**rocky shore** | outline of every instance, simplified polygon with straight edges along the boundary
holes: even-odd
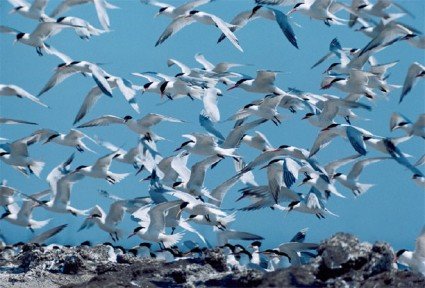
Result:
[[[317,250],[318,254],[309,264],[270,272],[240,268],[228,269],[225,258],[219,248],[203,251],[202,256],[183,259],[168,263],[161,260],[139,258],[130,253],[111,255],[111,246],[105,245],[88,246],[84,245],[72,247],[56,246],[43,247],[33,244],[23,244],[20,252],[15,254],[4,249],[0,252],[0,287],[104,287],[412,287],[425,287],[425,277],[415,272],[398,270],[394,264],[394,251],[388,244],[381,242],[373,244],[361,242],[351,234],[339,233],[322,242]]]

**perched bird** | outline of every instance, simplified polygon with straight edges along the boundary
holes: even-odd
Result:
[[[415,251],[409,251],[404,249],[397,251],[396,256],[396,262],[407,266],[413,270],[425,275],[425,226],[416,240]]]

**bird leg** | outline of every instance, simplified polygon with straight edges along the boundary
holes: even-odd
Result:
[[[351,125],[350,117],[349,116],[345,116],[344,118],[347,123]]]
[[[111,178],[113,177],[107,176],[106,179],[110,184],[115,184],[115,179]]]
[[[79,145],[77,145],[76,148],[79,152],[84,152],[84,149]]]
[[[113,242],[117,242],[116,241],[112,233],[109,233],[110,236],[113,241]]]
[[[194,99],[189,92],[188,94],[187,92],[187,96],[193,101]]]
[[[30,174],[34,174],[33,170],[31,169],[30,165],[27,165],[27,167],[30,172]]]
[[[205,219],[209,222],[211,222],[210,216],[207,214],[206,216],[205,214]]]
[[[172,227],[171,235],[173,235],[176,228],[177,227]]]
[[[134,161],[133,164],[134,169],[138,170],[139,168],[139,167],[136,161]]]
[[[42,54],[41,49],[40,47],[36,47],[36,51],[39,56],[43,56],[43,52]]]
[[[32,225],[28,225],[29,230],[33,233],[34,233],[34,231],[32,227],[30,226]]]
[[[116,232],[114,232],[116,240],[119,241],[118,233]]]

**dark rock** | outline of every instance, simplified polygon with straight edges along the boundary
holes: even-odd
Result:
[[[77,274],[80,269],[81,265],[82,267],[82,262],[79,258],[79,257],[74,255],[72,256],[67,256],[64,261],[63,266],[63,273],[66,274]]]

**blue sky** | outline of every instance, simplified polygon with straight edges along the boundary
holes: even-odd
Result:
[[[184,29],[159,46],[154,48],[155,41],[170,22],[169,18],[152,18],[158,9],[133,1],[110,1],[122,9],[108,11],[111,22],[111,32],[85,41],[79,39],[73,31],[64,31],[47,42],[75,59],[101,63],[108,73],[126,78],[139,85],[146,83],[131,75],[132,72],[155,71],[173,75],[179,72],[175,67],[167,68],[167,58],[174,58],[192,67],[200,67],[192,57],[200,51],[212,64],[224,61],[251,65],[234,70],[254,77],[257,69],[281,70],[275,83],[284,90],[289,87],[320,94],[321,73],[334,61],[328,61],[311,71],[310,66],[326,53],[331,40],[337,36],[343,47],[364,47],[369,38],[345,26],[329,26],[296,13],[291,16],[300,49],[295,49],[284,37],[276,23],[265,20],[255,20],[236,34],[245,53],[238,52],[227,40],[217,45],[216,41],[220,34],[214,27],[194,24]],[[291,238],[300,228],[309,227],[309,241],[319,241],[339,231],[350,232],[367,241],[385,240],[397,248],[412,248],[416,237],[425,221],[425,192],[411,181],[411,173],[393,161],[385,161],[366,168],[360,179],[364,183],[373,183],[377,185],[357,199],[341,186],[337,186],[348,199],[331,198],[326,207],[340,216],[319,220],[313,216],[296,213],[284,214],[268,209],[252,212],[237,212],[237,219],[232,228],[256,233],[263,236],[267,247],[272,247]],[[94,84],[91,79],[77,75],[68,79],[44,95],[41,99],[52,108],[46,109],[31,102],[5,97],[0,97],[0,116],[39,122],[40,127],[4,125],[0,127],[0,136],[14,140],[28,135],[38,128],[50,128],[64,133],[71,129],[73,120],[85,96]],[[197,119],[203,103],[186,99],[160,105],[159,95],[146,93],[136,97],[142,111],[139,116],[132,110],[118,91],[114,91],[114,98],[103,97],[82,121],[87,121],[105,114],[121,116],[130,115],[139,118],[151,111],[189,121],[185,124],[161,123],[154,129],[158,134],[170,140],[158,143],[159,151],[166,157],[185,140],[180,135],[201,130]],[[52,74],[54,67],[61,61],[48,55],[39,58],[33,48],[20,44],[13,45],[12,35],[0,34],[0,82],[18,85],[36,95]],[[104,181],[87,178],[75,185],[71,197],[72,205],[85,210],[98,203],[107,211],[111,202],[99,196],[98,190],[102,189],[124,198],[147,195],[147,184],[139,182],[141,176],[135,177],[131,167],[114,161],[112,171],[120,173],[129,172],[133,174],[117,185],[111,186]],[[371,120],[353,123],[381,136],[401,136],[402,132],[389,133],[389,118],[393,111],[403,113],[414,121],[424,110],[424,80],[415,87],[402,104],[398,104],[399,90],[389,94],[389,100],[379,99],[373,106],[373,112],[358,111],[360,115]],[[48,188],[45,178],[49,171],[67,158],[75,150],[65,146],[36,144],[29,149],[31,157],[47,162],[40,179],[33,177],[26,178],[0,161],[0,178],[8,180],[9,185],[29,194]],[[281,111],[286,120],[278,127],[266,122],[260,129],[275,147],[284,144],[310,148],[317,134],[317,129],[301,119],[305,113],[301,111],[295,114]],[[53,218],[49,227],[65,223],[71,223],[55,240],[62,243],[76,244],[87,239],[97,242],[109,241],[109,236],[98,228],[76,233],[84,218],[49,213],[39,209],[34,212],[35,219]],[[389,82],[402,85],[409,65],[415,61],[424,63],[424,52],[404,43],[399,43],[375,55],[380,63],[400,61],[390,72]],[[124,127],[110,126],[81,130],[91,136],[96,136],[129,149],[136,144],[136,136]],[[229,22],[237,13],[254,8],[253,1],[230,1],[218,0],[199,9],[216,15]],[[235,89],[224,94],[219,103],[222,119],[226,119],[242,106],[265,95],[248,93]],[[36,22],[15,14],[9,15],[10,5],[4,0],[0,4],[0,23],[27,32],[34,30]],[[353,154],[348,142],[338,139],[316,155],[321,164]],[[229,159],[207,173],[206,187],[212,189],[234,174],[233,165]],[[404,17],[404,22],[424,31],[425,5],[420,1],[403,1],[403,5],[416,15],[415,19]],[[31,238],[31,231],[1,221],[0,230],[13,242]],[[65,15],[84,18],[94,26],[100,27],[94,9],[90,4],[70,9]],[[402,150],[414,156],[413,161],[425,153],[422,139],[413,139],[400,146]],[[78,153],[74,166],[93,163],[98,156],[106,154],[108,150],[91,145],[100,154]],[[239,183],[229,193],[223,206],[227,208],[240,207],[241,203],[234,203],[242,187]],[[247,162],[257,156],[258,152],[243,146],[239,151]],[[120,227],[130,232],[136,225],[127,215]],[[226,135],[233,124],[226,122],[216,125]],[[257,182],[266,184],[263,171],[256,171]],[[140,239],[121,240],[126,247],[138,243]],[[51,0],[46,10],[50,12],[60,1]],[[198,155],[190,156],[190,163],[202,160]],[[211,236],[210,228],[200,227],[200,231]],[[334,95],[345,96],[337,90],[329,90]],[[307,192],[309,187],[302,187],[296,191]],[[367,156],[382,155],[372,151]],[[169,1],[176,5],[183,1]]]

